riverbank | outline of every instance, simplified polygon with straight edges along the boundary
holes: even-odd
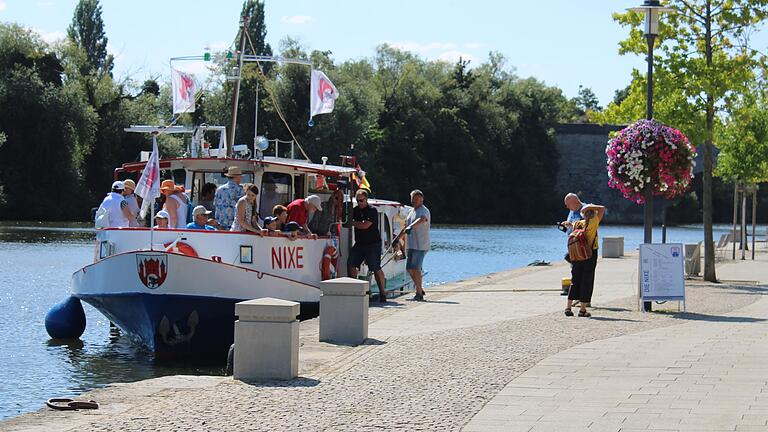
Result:
[[[226,377],[173,376],[127,384],[117,384],[83,395],[101,402],[101,410],[59,413],[45,409],[0,423],[1,430],[57,430],[323,430],[407,429],[414,430],[518,430],[505,427],[515,422],[523,430],[551,427],[553,423],[522,416],[513,408],[493,408],[519,400],[517,395],[503,395],[504,388],[551,357],[594,343],[645,333],[655,329],[709,325],[713,320],[728,322],[727,313],[751,305],[764,296],[765,290],[748,279],[768,284],[768,255],[760,249],[757,262],[723,262],[718,269],[721,279],[742,281],[720,284],[688,281],[688,314],[633,312],[637,261],[635,254],[622,259],[600,259],[594,301],[596,308],[593,319],[567,318],[562,313],[564,299],[559,294],[559,279],[568,273],[567,265],[519,269],[439,286],[428,292],[428,303],[411,302],[401,297],[383,307],[371,306],[369,342],[356,348],[317,343],[317,323],[315,319],[301,324],[300,378],[292,381],[245,384]],[[578,375],[583,372],[576,364],[563,370]],[[499,414],[514,417],[498,419]]]

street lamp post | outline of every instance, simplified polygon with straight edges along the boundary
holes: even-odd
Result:
[[[649,120],[653,119],[653,52],[655,40],[658,34],[659,18],[661,13],[674,11],[674,9],[663,7],[658,0],[645,0],[641,6],[629,9],[630,11],[641,12],[645,14],[645,35],[647,42],[648,51],[647,62],[647,93],[646,118]],[[652,243],[653,215],[653,185],[647,182],[644,189],[645,202],[644,209],[644,243],[648,244]],[[647,312],[651,310],[651,302],[644,302],[644,308]]]

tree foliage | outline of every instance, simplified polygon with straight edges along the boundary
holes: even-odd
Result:
[[[102,10],[98,0],[80,0],[75,9],[73,20],[67,31],[68,38],[85,53],[85,60],[80,66],[80,72],[85,75],[93,73],[111,73],[113,65],[113,56],[107,52],[108,39],[105,34],[103,21],[101,16]]]
[[[761,65],[762,56],[750,46],[749,37],[765,19],[768,12],[768,0],[672,0],[667,3],[676,9],[676,13],[663,15],[657,40],[658,50],[654,58],[654,118],[683,131],[699,147],[704,159],[703,185],[703,212],[705,247],[705,280],[716,281],[714,265],[714,246],[712,233],[713,211],[712,203],[713,147],[724,119],[732,109],[734,101],[749,91],[748,83],[755,79],[755,69]],[[593,113],[592,120],[608,123],[629,123],[644,117],[646,76],[634,70],[629,95],[619,104],[611,103],[603,113]],[[615,20],[629,29],[629,38],[620,43],[620,54],[646,55],[647,47],[642,28],[643,14],[634,12],[613,15]]]

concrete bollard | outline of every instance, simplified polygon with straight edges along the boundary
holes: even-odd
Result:
[[[603,237],[602,258],[618,258],[624,255],[624,237]]]
[[[235,305],[235,315],[239,318],[235,323],[235,341],[233,379],[241,380],[278,379],[292,379],[298,376],[299,324],[297,317],[300,311],[299,303],[269,297],[240,302]]]
[[[321,282],[322,295],[320,299],[319,336],[320,341],[354,345],[361,344],[368,336],[368,315],[369,299],[368,295],[369,283],[361,280],[345,277]]]

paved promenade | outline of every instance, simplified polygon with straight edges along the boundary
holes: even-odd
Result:
[[[114,385],[88,394],[103,405],[98,411],[64,412],[42,411],[0,423],[0,430],[121,431],[314,430],[487,430],[491,431],[588,430],[768,430],[768,365],[768,309],[765,291],[753,281],[768,283],[768,254],[760,253],[758,262],[722,263],[718,276],[738,282],[715,285],[694,281],[688,285],[688,314],[635,312],[634,293],[637,268],[637,257],[599,261],[593,318],[564,317],[562,311],[565,299],[558,294],[559,279],[569,271],[565,265],[522,269],[442,286],[427,293],[428,304],[399,299],[371,309],[370,342],[354,348],[317,343],[317,321],[301,323],[300,379],[246,384],[224,377],[167,377],[135,383]]]

